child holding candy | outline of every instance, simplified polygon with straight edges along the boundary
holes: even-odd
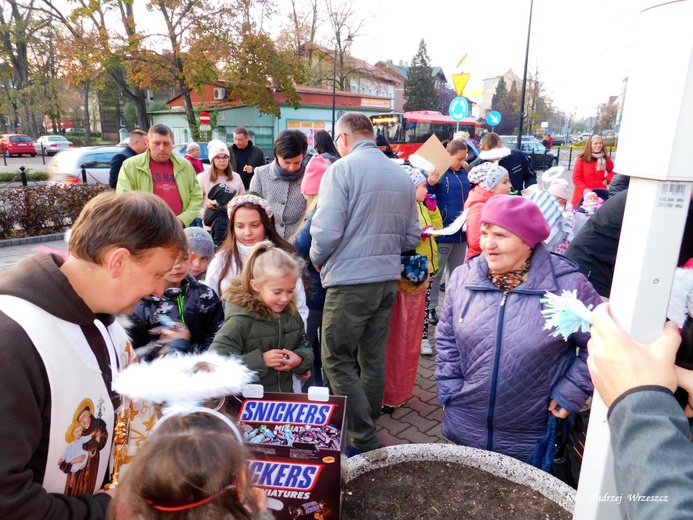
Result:
[[[263,241],[254,246],[250,253],[239,278],[235,278],[223,295],[227,303],[224,324],[211,345],[211,350],[225,355],[238,354],[248,366],[256,372],[266,392],[292,392],[292,372],[302,379],[308,379],[313,360],[313,352],[305,335],[303,321],[296,308],[295,287],[300,276],[303,261],[275,246],[270,241]]]

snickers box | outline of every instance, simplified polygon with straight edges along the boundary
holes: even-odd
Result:
[[[277,520],[336,520],[340,518],[342,493],[344,486],[342,463],[345,458],[346,438],[345,397],[324,395],[320,400],[311,400],[308,394],[265,393],[260,397],[233,397],[226,399],[226,412],[236,419],[250,453],[250,459],[248,463],[254,484],[264,490],[268,497],[268,504]]]

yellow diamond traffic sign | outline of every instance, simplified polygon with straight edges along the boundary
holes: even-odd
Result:
[[[469,79],[470,75],[469,73],[464,73],[462,74],[453,74],[452,77],[453,83],[455,87],[458,96],[461,96],[467,83]]]

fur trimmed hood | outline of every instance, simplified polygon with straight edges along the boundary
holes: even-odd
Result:
[[[263,302],[259,298],[258,294],[254,292],[250,293],[246,292],[241,285],[240,278],[236,277],[231,281],[231,285],[224,291],[223,299],[230,303],[242,308],[249,312],[255,313],[259,318],[263,319],[272,318],[276,316],[274,312]],[[290,314],[295,314],[297,310],[296,303],[296,296],[294,296],[285,309]],[[228,308],[227,310],[227,318],[228,316]]]

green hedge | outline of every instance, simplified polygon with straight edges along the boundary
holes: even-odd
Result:
[[[93,185],[79,184],[75,185],[56,185],[0,188],[0,239],[18,238],[29,236],[37,236],[62,232],[73,224],[86,202],[98,194],[111,188],[110,187]]]
[[[48,174],[45,172],[32,172],[27,174],[27,181],[32,182],[44,181],[48,180]],[[21,177],[19,173],[0,173],[0,182],[21,182]]]

